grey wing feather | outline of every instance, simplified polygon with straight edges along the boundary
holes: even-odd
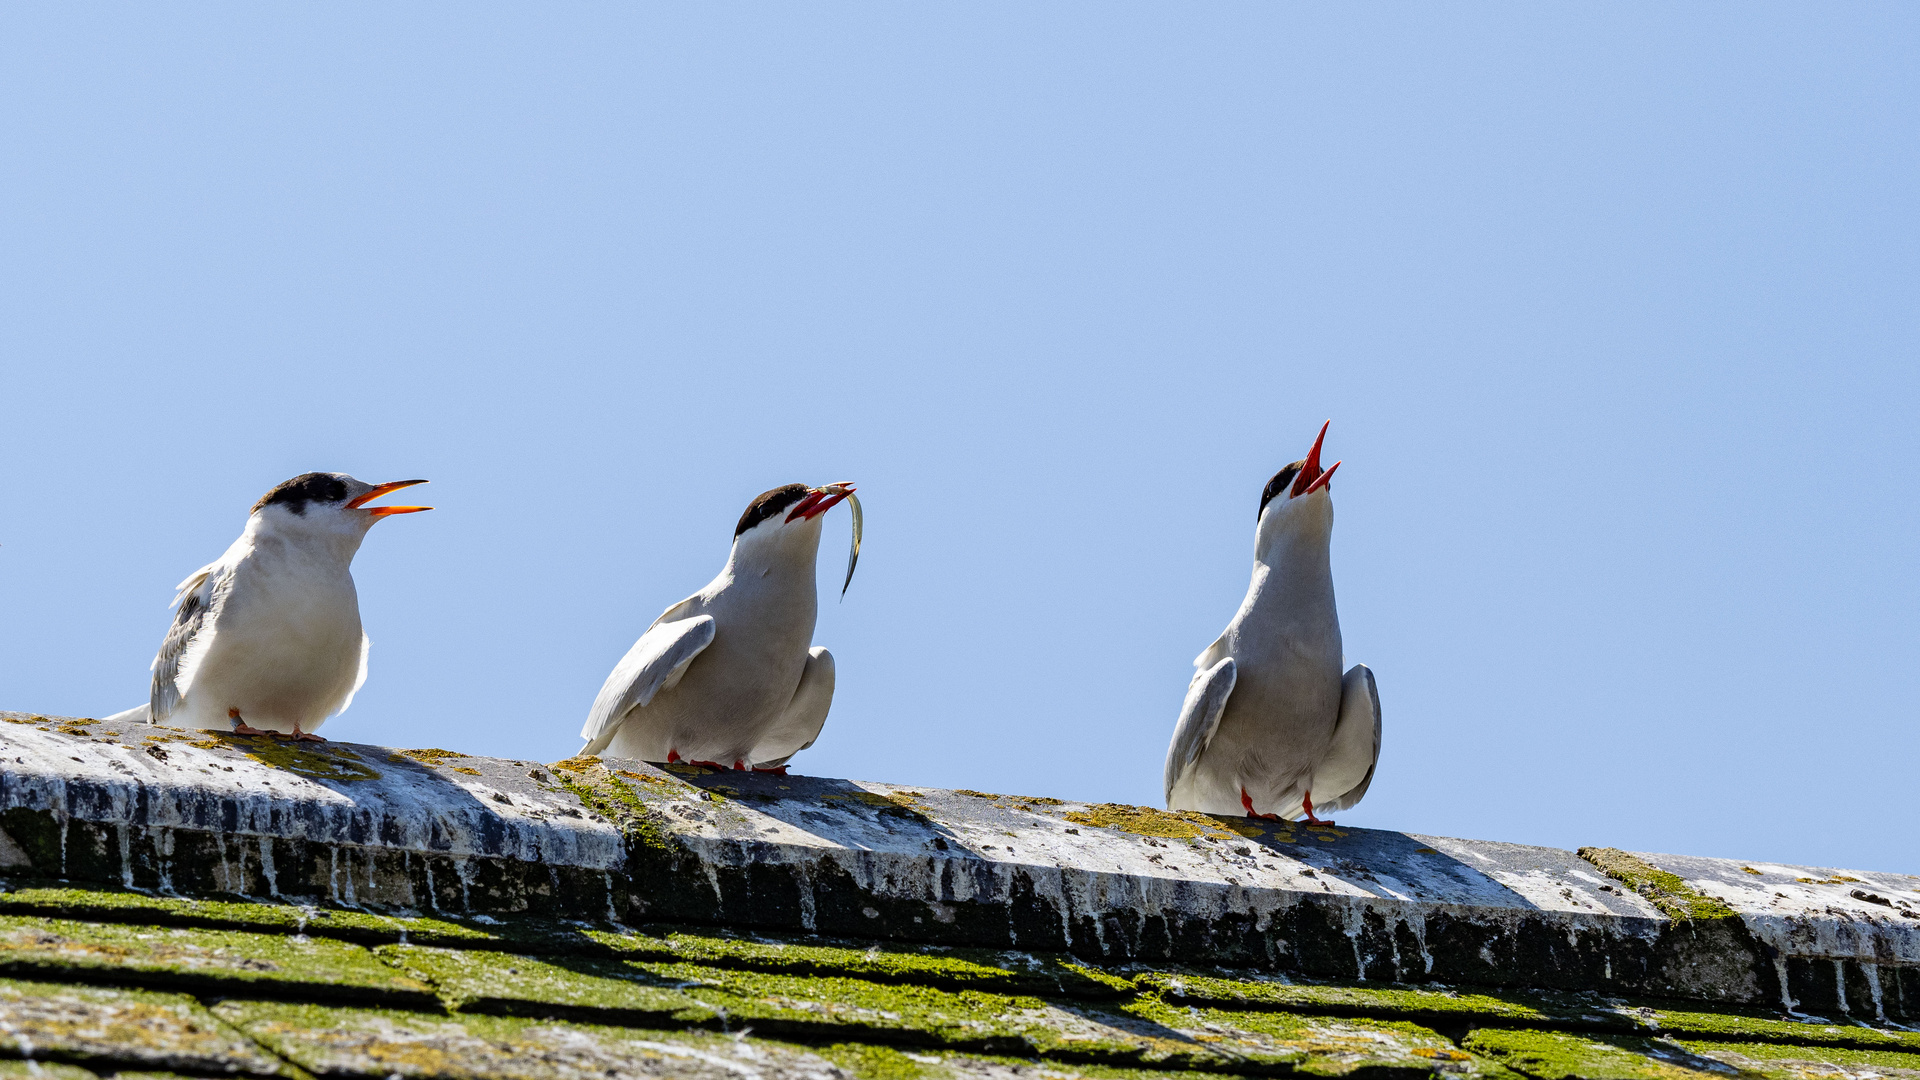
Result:
[[[751,753],[753,768],[777,768],[785,765],[792,756],[814,744],[822,730],[830,708],[835,685],[835,666],[832,654],[824,647],[816,646],[809,649],[809,657],[794,696],[776,724],[763,735]]]
[[[1370,669],[1362,664],[1356,664],[1343,678],[1341,711],[1344,719],[1350,707],[1367,709],[1371,716],[1371,755],[1365,775],[1355,786],[1327,805],[1329,811],[1348,809],[1358,804],[1366,794],[1376,771],[1382,740],[1382,717],[1376,681]]]
[[[1226,657],[1195,675],[1190,684],[1166,759],[1164,783],[1166,798],[1171,799],[1174,787],[1184,773],[1193,766],[1216,731],[1237,677],[1237,668],[1232,657]]]
[[[648,704],[660,690],[677,682],[687,665],[713,641],[716,628],[712,616],[702,615],[690,619],[657,622],[647,630],[611,672],[595,700],[580,735],[588,741],[581,754],[597,754],[609,744],[621,721],[630,709]]]
[[[232,568],[217,562],[202,568],[180,584],[176,597],[177,608],[174,620],[152,665],[152,678],[147,722],[162,725],[180,703],[181,693],[178,683],[182,660],[203,630],[210,630],[215,609],[232,577]]]

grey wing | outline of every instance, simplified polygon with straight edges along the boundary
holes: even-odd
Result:
[[[1333,753],[1344,759],[1340,769],[1348,780],[1357,773],[1359,778],[1349,784],[1343,783],[1346,788],[1338,797],[1317,805],[1328,811],[1345,810],[1357,805],[1367,792],[1376,769],[1382,741],[1382,719],[1377,685],[1371,670],[1363,664],[1357,664],[1343,676],[1340,714],[1337,722]],[[1314,784],[1319,785],[1318,769]]]
[[[213,612],[232,577],[233,567],[217,562],[204,567],[179,584],[176,596],[177,609],[174,620],[151,666],[152,677],[147,715],[149,723],[164,724],[183,696],[179,682],[185,656],[197,644],[204,648],[213,631]]]
[[[769,769],[783,767],[793,755],[813,745],[823,727],[830,708],[835,682],[835,664],[830,652],[825,647],[813,647],[792,700],[773,727],[762,736],[750,754],[752,767]]]
[[[647,630],[611,672],[595,700],[580,735],[587,741],[581,755],[597,754],[609,744],[629,709],[648,704],[660,690],[677,683],[689,663],[713,641],[716,628],[712,616],[704,615],[689,619],[657,622]]]
[[[1232,657],[1226,657],[1193,676],[1169,748],[1165,766],[1164,783],[1166,797],[1170,800],[1177,782],[1196,762],[1216,731],[1237,677],[1237,667]]]

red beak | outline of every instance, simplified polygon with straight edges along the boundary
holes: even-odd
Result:
[[[1324,470],[1324,478],[1320,463],[1320,458],[1325,436],[1330,425],[1330,418],[1322,427],[1301,469],[1297,475],[1289,497],[1298,497],[1308,493],[1324,485],[1326,479],[1330,479],[1332,469]]]
[[[347,508],[362,508],[364,504],[393,491],[429,482],[417,479],[379,484],[346,504]],[[427,506],[382,506],[368,508],[368,513],[375,517],[379,517],[418,512],[433,509]]]
[[[856,490],[851,483],[841,483],[813,489],[790,511],[785,520],[791,522],[797,519],[810,519],[826,512]]]

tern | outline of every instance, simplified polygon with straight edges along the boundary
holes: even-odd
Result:
[[[1359,803],[1370,785],[1380,749],[1381,717],[1377,688],[1370,668],[1358,663],[1342,675],[1343,651],[1330,565],[1330,540],[1334,517],[1329,483],[1340,462],[1322,470],[1319,458],[1329,422],[1320,431],[1308,456],[1281,469],[1264,487],[1257,521],[1255,559],[1250,590],[1224,633],[1199,655],[1165,761],[1164,786],[1168,808],[1213,814],[1295,819],[1304,814],[1309,824],[1326,824],[1314,812],[1343,810]]]
[[[813,744],[824,724],[834,692],[835,664],[827,649],[811,645],[817,611],[815,568],[825,511],[847,499],[853,512],[853,549],[848,568],[849,583],[859,550],[862,515],[851,483],[814,487],[790,483],[757,496],[739,519],[727,564],[707,587],[667,609],[643,634],[605,680],[582,729],[582,754],[781,772],[793,755]]]
[[[424,506],[366,506],[372,499],[427,480],[369,484],[344,474],[312,472],[281,482],[255,503],[242,534],[219,559],[195,572],[178,586],[175,618],[153,663],[150,702],[109,718],[324,742],[315,732],[326,719],[346,709],[366,678],[369,643],[362,626],[350,563],[370,528],[384,517],[432,509]]]

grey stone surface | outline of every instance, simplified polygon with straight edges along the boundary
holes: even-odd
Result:
[[[1812,1000],[1843,1012],[1920,1015],[1920,956],[1915,934],[1920,882],[1903,876],[1639,855],[1698,891],[1715,918],[1677,918],[1576,854],[1555,849],[1363,829],[1323,828],[811,777],[755,775],[589,758],[550,765],[336,743],[316,747],[150,727],[5,714],[0,729],[0,850],[14,864],[2,871],[196,895],[225,893],[483,916],[522,911],[635,922],[714,924],[865,939],[1071,952],[1105,962],[1213,963],[1352,979],[1535,986],[1665,995],[1797,1008]]]

